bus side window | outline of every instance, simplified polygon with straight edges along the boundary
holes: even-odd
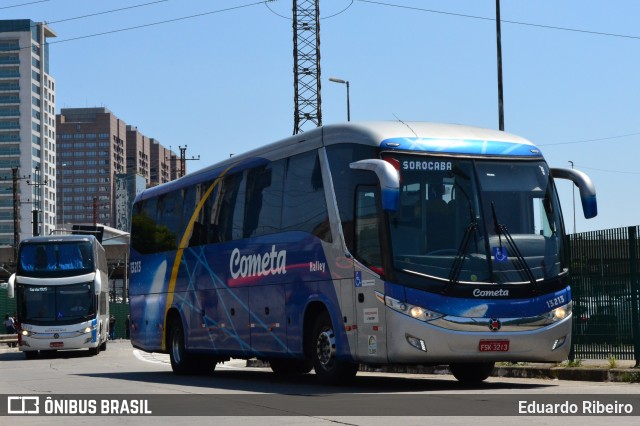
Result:
[[[382,266],[382,258],[379,235],[378,216],[378,204],[376,196],[376,188],[369,186],[359,186],[356,190],[355,223],[355,255],[357,259],[378,272],[381,272]]]

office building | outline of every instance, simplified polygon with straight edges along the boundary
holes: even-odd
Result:
[[[128,125],[105,107],[94,108],[63,108],[56,118],[58,145],[59,192],[58,205],[61,220],[60,227],[69,228],[69,224],[94,223],[119,228],[123,227],[129,212],[123,210],[120,204],[116,204],[116,195],[122,199],[122,188],[128,188],[127,202],[121,205],[129,205],[143,181],[146,187],[169,181],[164,178],[171,173],[171,152],[160,145],[157,141],[144,135],[134,126]],[[115,179],[123,179],[127,181],[119,185]],[[153,174],[152,167],[162,172]]]
[[[47,235],[54,230],[56,213],[56,162],[55,107],[56,100],[55,81],[49,74],[49,51],[46,40],[57,36],[46,24],[25,20],[0,20],[0,246],[12,246],[21,239],[35,235]]]

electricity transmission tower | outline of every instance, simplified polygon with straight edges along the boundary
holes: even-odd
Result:
[[[299,134],[307,123],[312,123],[316,126],[322,126],[320,67],[320,41],[319,0],[293,0],[293,30],[294,52],[294,134]]]

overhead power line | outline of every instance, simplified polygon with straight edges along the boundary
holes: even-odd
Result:
[[[83,19],[91,17],[98,16],[121,11],[153,5],[169,1],[170,0],[159,0],[151,2],[135,5],[130,6],[121,8],[104,11],[75,17],[68,18],[52,21],[47,21],[47,25],[60,23],[75,20]]]
[[[640,36],[611,33],[580,29],[555,26],[518,21],[514,21],[501,19],[501,22],[510,24],[535,27],[563,31],[582,33],[594,35],[613,37],[632,39],[640,40]],[[360,2],[404,9],[429,13],[440,14],[480,20],[495,21],[495,18],[464,14],[430,9],[426,9],[417,7],[401,5],[371,0],[356,0]]]
[[[35,1],[24,3],[0,7],[0,9],[6,9],[19,7],[26,6],[38,3],[48,2],[50,0],[37,0],[39,1]]]
[[[614,136],[592,139],[583,140],[567,142],[552,143],[544,144],[536,144],[539,146],[552,146],[563,145],[576,144],[592,142],[607,140],[622,138],[640,135],[640,132]]]
[[[269,2],[276,1],[274,0],[265,0],[257,2],[227,8],[181,17],[160,21],[124,28],[107,31],[99,33],[95,33],[71,38],[48,42],[46,44],[58,44],[83,39],[95,37],[138,29],[186,20],[209,15],[231,11],[263,4]],[[31,48],[30,46],[25,48]]]

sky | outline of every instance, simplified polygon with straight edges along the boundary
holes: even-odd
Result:
[[[50,40],[50,75],[56,80],[57,114],[61,108],[104,107],[146,135],[179,153],[178,146],[187,146],[187,164],[188,171],[194,171],[240,153],[292,135],[294,127],[292,0],[261,2],[257,0],[0,0],[0,19],[27,19],[48,24],[58,36]],[[599,215],[587,221],[583,216],[577,189],[573,221],[573,184],[560,180],[558,186],[567,230],[581,232],[640,225],[640,167],[640,86],[638,82],[640,39],[640,3],[636,0],[500,0],[505,131],[524,137],[538,145],[551,167],[573,167],[590,175],[597,189]],[[351,121],[392,120],[456,123],[498,129],[498,109],[496,34],[496,2],[492,0],[320,0],[321,93],[323,125],[346,121],[346,85],[329,82],[329,76],[349,81]]]

